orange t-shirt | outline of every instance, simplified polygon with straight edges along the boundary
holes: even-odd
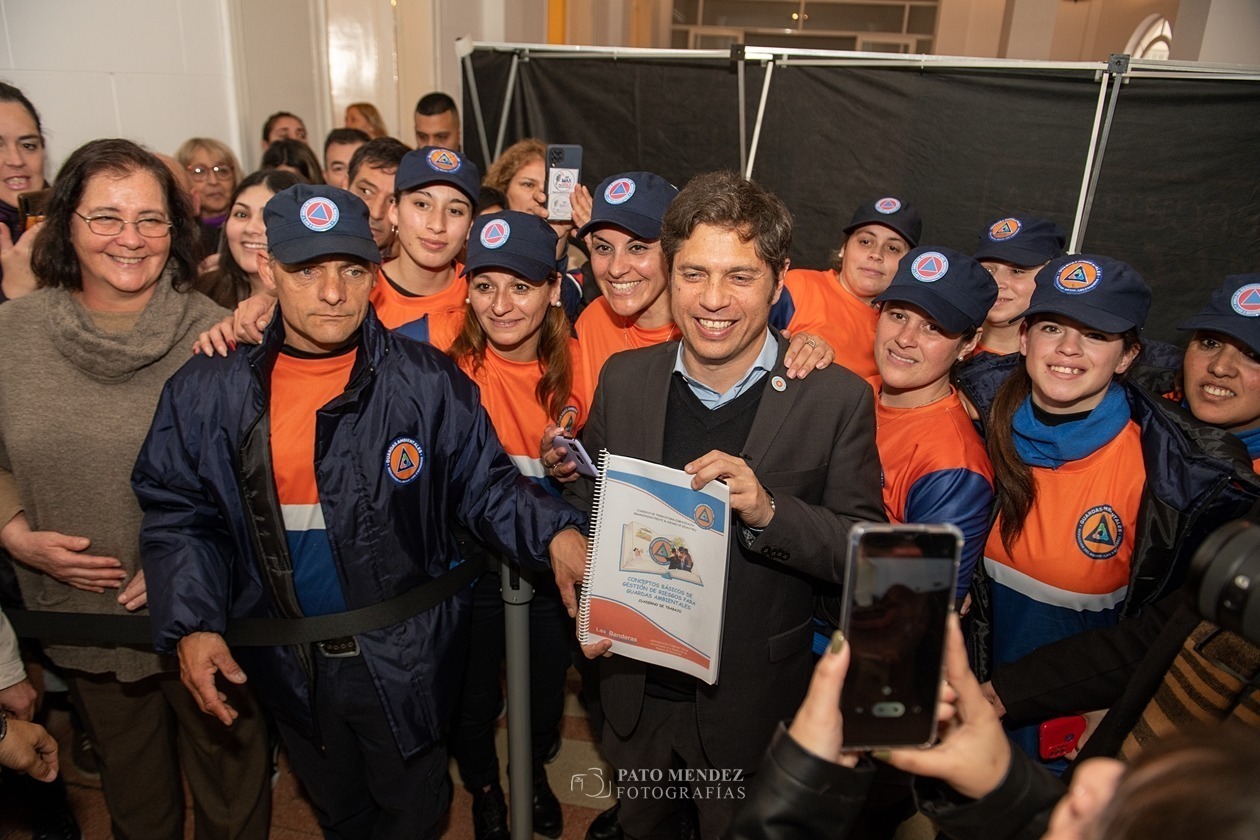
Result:
[[[803,332],[819,335],[832,346],[836,354],[835,363],[840,364],[866,379],[878,374],[874,359],[874,339],[879,310],[859,299],[843,287],[835,270],[792,269],[786,273],[783,292],[775,308],[777,318],[786,319],[786,326],[793,335]]]
[[[587,391],[579,392],[586,405],[590,405],[603,365],[612,354],[623,351],[653,346],[680,337],[681,333],[672,322],[664,326],[651,329],[640,328],[637,324],[628,324],[614,312],[605,297],[600,297],[589,304],[577,320],[575,326],[578,342],[577,359],[582,381]]]
[[[270,441],[273,474],[283,517],[293,570],[294,584],[300,605],[307,616],[345,611],[346,606],[324,521],[315,472],[316,412],[345,392],[357,354],[357,349],[331,356],[309,357],[280,353],[271,373],[270,410]]]
[[[448,349],[462,328],[469,285],[459,276],[464,267],[456,261],[453,265],[452,280],[445,289],[430,295],[411,295],[390,281],[382,267],[370,298],[379,319],[386,328],[393,330],[428,316],[429,343],[440,350]]]
[[[573,390],[559,418],[551,418],[547,409],[539,403],[535,390],[543,373],[537,361],[518,362],[505,359],[488,346],[483,364],[475,370],[470,357],[459,359],[459,365],[480,388],[481,399],[505,451],[524,475],[541,480],[546,472],[539,459],[541,441],[544,429],[553,420],[573,431],[585,424],[589,405],[579,396],[583,391],[580,372],[575,369]],[[576,358],[576,342],[570,341],[570,356]]]

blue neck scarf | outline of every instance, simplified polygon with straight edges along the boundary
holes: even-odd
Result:
[[[1131,410],[1123,389],[1119,384],[1112,382],[1101,402],[1084,419],[1049,427],[1034,416],[1031,397],[1026,398],[1015,414],[1012,425],[1016,449],[1022,460],[1031,466],[1056,468],[1066,463],[1082,459],[1094,453],[1115,438],[1131,419]]]
[[[1254,459],[1260,456],[1260,427],[1246,431],[1235,433],[1238,438],[1243,442],[1247,449],[1250,456]]]

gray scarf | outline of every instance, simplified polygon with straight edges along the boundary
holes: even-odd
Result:
[[[190,295],[175,291],[172,282],[173,270],[167,268],[156,284],[151,298],[133,329],[122,333],[109,333],[99,328],[71,290],[58,289],[43,297],[44,313],[54,345],[61,355],[91,378],[107,384],[127,381],[139,371],[167,355],[176,341],[188,331],[190,323],[198,315],[190,310]]]

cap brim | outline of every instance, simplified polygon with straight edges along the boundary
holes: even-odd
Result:
[[[600,218],[593,218],[585,225],[577,231],[577,236],[582,239],[591,232],[600,228],[612,226],[622,229],[640,241],[654,241],[660,238],[662,220],[640,214],[627,211],[615,217],[607,216]]]
[[[902,301],[913,304],[923,310],[948,333],[961,334],[969,328],[983,323],[983,315],[978,323],[948,300],[927,285],[916,286],[902,285],[893,286],[874,298],[873,302],[883,302]]]
[[[1243,333],[1240,317],[1233,317],[1226,315],[1197,315],[1178,325],[1177,329],[1185,331],[1204,330],[1215,332],[1232,337],[1242,342],[1254,352],[1260,353],[1260,347],[1255,342],[1257,335],[1248,336]],[[1260,323],[1257,323],[1255,332],[1260,332]]]
[[[891,229],[900,235],[912,249],[918,246],[918,240],[901,227],[889,220],[865,220],[850,225],[844,228],[843,232],[846,236],[859,228],[870,225],[878,225]]]
[[[534,282],[545,282],[557,269],[555,262],[543,263],[536,260],[511,253],[490,252],[469,259],[461,273],[461,277],[468,277],[479,271],[491,269],[505,270],[519,275]]]
[[[1081,303],[1069,307],[1057,301],[1035,304],[1011,320],[1008,324],[1014,324],[1031,315],[1045,313],[1061,315],[1082,324],[1087,327],[1109,333],[1122,333],[1139,326],[1131,319]]]
[[[469,193],[467,183],[463,182],[456,178],[448,176],[436,175],[432,177],[428,177],[408,183],[395,183],[395,189],[399,194],[434,184],[441,184],[450,186],[459,190],[464,196],[468,198],[475,208],[479,195]]]
[[[359,236],[339,234],[326,234],[318,237],[306,236],[268,246],[273,257],[282,263],[291,265],[332,256],[342,255],[356,257],[376,265],[381,264],[381,253],[375,242]]]

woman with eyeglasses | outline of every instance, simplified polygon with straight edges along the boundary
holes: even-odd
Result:
[[[175,157],[187,170],[198,205],[194,209],[201,221],[200,237],[202,258],[216,250],[222,225],[226,219],[231,196],[236,187],[237,174],[241,171],[235,155],[227,145],[213,138],[194,137],[184,142],[176,152]]]
[[[124,616],[143,613],[148,598],[138,553],[141,511],[129,485],[132,469],[166,379],[186,361],[191,338],[223,317],[224,311],[199,294],[186,291],[196,277],[197,226],[174,176],[158,158],[128,140],[95,140],[69,155],[50,198],[46,226],[35,246],[32,265],[44,288],[0,308],[0,476],[0,544],[13,558],[28,610]],[[269,825],[269,765],[265,727],[250,697],[232,685],[233,705],[249,708],[230,729],[201,713],[179,681],[177,663],[144,645],[117,644],[105,637],[75,640],[49,639],[43,649],[64,674],[99,759],[103,790],[116,837],[182,838],[185,813],[182,776],[192,789],[199,835],[265,838]]]

